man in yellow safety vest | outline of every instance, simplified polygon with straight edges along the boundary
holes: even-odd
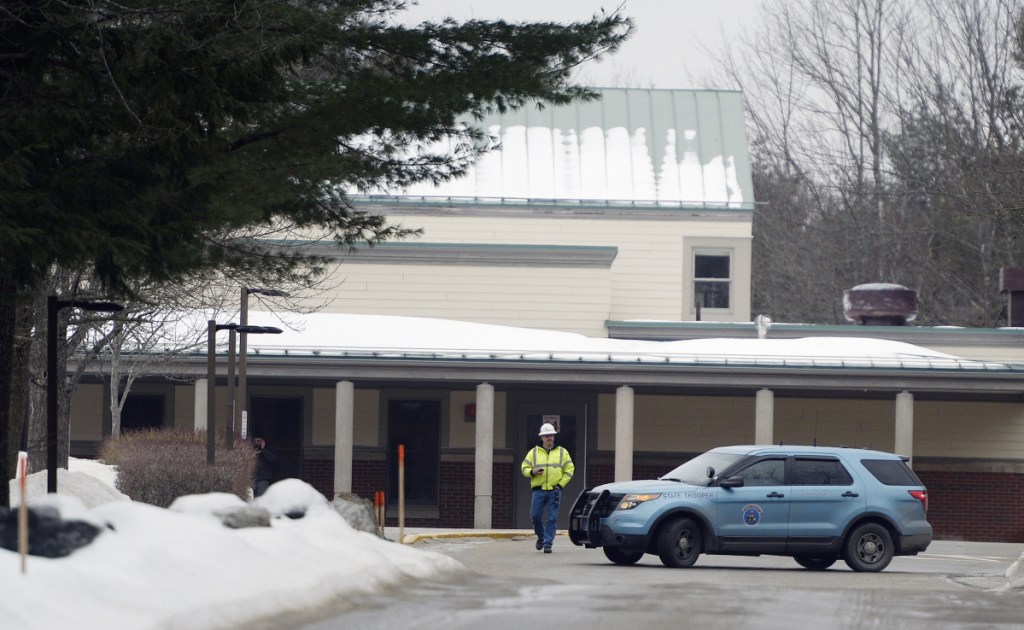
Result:
[[[535,532],[537,536],[536,548],[550,554],[556,530],[561,493],[572,478],[574,471],[574,465],[568,452],[563,446],[554,447],[555,436],[557,432],[551,423],[543,423],[538,434],[543,445],[534,447],[528,452],[521,465],[522,474],[530,479],[532,489],[531,516]]]

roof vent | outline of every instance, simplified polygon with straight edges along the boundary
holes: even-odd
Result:
[[[860,285],[845,291],[843,295],[844,314],[847,320],[864,325],[887,326],[903,326],[917,318],[917,292],[897,284],[874,283]]]

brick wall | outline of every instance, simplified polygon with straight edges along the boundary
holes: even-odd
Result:
[[[928,490],[929,496],[928,520],[933,526],[935,538],[947,540],[966,540],[982,542],[1024,542],[1024,474],[979,472],[915,471]]]
[[[474,523],[475,495],[475,465],[470,462],[442,462],[439,514],[439,518],[406,518],[406,525],[410,527],[447,527],[472,528]],[[509,463],[494,463],[493,468],[492,493],[492,527],[500,529],[513,527],[512,498],[514,486],[514,466]],[[372,501],[375,491],[386,490],[386,469],[384,461],[356,461],[353,467],[353,493]],[[333,485],[334,465],[333,460],[306,460],[303,465],[303,480],[329,498],[333,498]],[[390,517],[387,526],[397,526],[397,517]]]

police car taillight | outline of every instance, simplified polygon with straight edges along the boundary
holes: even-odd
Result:
[[[928,496],[927,491],[923,490],[910,490],[909,494],[921,502],[925,512],[927,513],[928,505]]]

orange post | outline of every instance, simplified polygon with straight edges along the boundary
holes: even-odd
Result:
[[[18,467],[17,474],[19,481],[21,500],[19,508],[18,523],[19,552],[21,557],[21,571],[24,575],[27,571],[28,539],[28,516],[27,505],[28,501],[26,493],[27,459],[27,453],[20,452],[18,458]]]
[[[398,444],[398,489],[399,511],[399,541],[404,540],[405,505],[404,480],[404,463],[405,455],[404,444]]]
[[[375,504],[377,523],[383,537],[384,533],[386,522],[385,499],[385,491],[375,491]]]

